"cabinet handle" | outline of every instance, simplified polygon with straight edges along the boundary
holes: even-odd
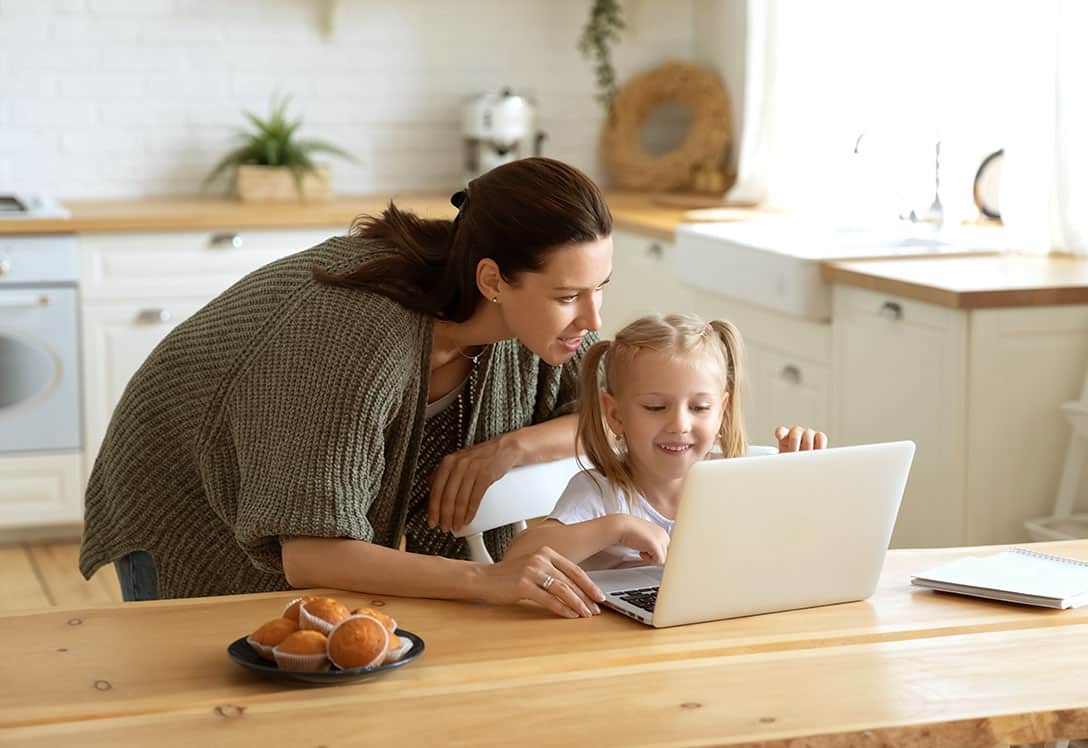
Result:
[[[209,241],[209,247],[215,249],[223,249],[232,248],[239,249],[243,247],[244,243],[243,237],[237,233],[226,232],[224,233],[217,233],[212,235]]]
[[[780,376],[783,380],[791,384],[798,385],[802,383],[803,379],[801,368],[792,364],[788,364],[781,369]]]
[[[897,320],[902,319],[903,314],[901,305],[895,302],[887,301],[880,307],[879,314],[884,318],[890,320]]]
[[[13,295],[7,294],[0,294],[0,308],[31,308],[39,306],[49,306],[52,302],[52,297],[45,293],[36,295],[32,294]]]
[[[6,256],[2,256],[0,259],[0,276],[6,275],[11,272],[12,268],[12,262],[10,258]]]
[[[663,257],[664,253],[664,248],[659,242],[651,242],[647,247],[647,254],[654,259],[659,259]]]
[[[164,323],[172,320],[172,314],[168,309],[162,308],[147,308],[139,311],[136,316],[136,323],[147,324]]]

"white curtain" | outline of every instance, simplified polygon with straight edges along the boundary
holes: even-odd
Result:
[[[842,221],[890,220],[913,209],[923,210],[932,202],[935,189],[935,142],[941,141],[941,196],[947,220],[958,221],[976,215],[971,195],[973,177],[983,157],[997,148],[1005,148],[1000,203],[1010,247],[1040,252],[1052,249],[1088,255],[1088,47],[1081,38],[1088,27],[1088,3],[1077,0],[956,0],[920,0],[902,4],[848,0],[812,3],[795,0],[745,0],[746,15],[744,89],[738,138],[738,181],[727,197],[740,202],[762,201],[795,212],[811,212]]]

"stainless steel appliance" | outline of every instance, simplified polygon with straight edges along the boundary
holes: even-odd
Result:
[[[471,99],[466,103],[462,117],[462,128],[465,152],[465,180],[469,181],[497,166],[531,155],[540,155],[542,142],[546,137],[544,133],[536,129],[536,113],[534,105],[527,97],[515,94],[508,88],[496,93],[485,93]]]
[[[79,268],[76,238],[68,236],[0,236],[0,455],[17,452],[79,450],[81,445],[79,366],[79,313],[77,284]]]

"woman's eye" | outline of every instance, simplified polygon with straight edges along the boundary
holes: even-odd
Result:
[[[572,296],[562,297],[557,300],[563,304],[570,304],[575,302],[579,298],[575,295],[576,296]]]

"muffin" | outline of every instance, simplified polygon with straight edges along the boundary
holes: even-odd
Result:
[[[321,672],[329,669],[329,661],[327,656],[328,640],[326,636],[320,632],[311,630],[298,630],[286,637],[273,651],[274,659],[281,670],[296,672]]]
[[[328,635],[337,624],[350,616],[348,608],[341,603],[332,598],[324,597],[318,597],[313,599],[302,602],[299,611],[299,628],[303,630],[314,630]]]
[[[328,638],[328,656],[332,664],[342,669],[347,669],[378,666],[384,662],[389,646],[390,634],[382,622],[370,616],[356,615],[347,618],[336,626]]]
[[[296,622],[296,627],[299,623],[299,612],[301,604],[318,598],[314,596],[303,596],[294,599],[290,602],[280,616]]]
[[[246,639],[247,643],[263,658],[274,661],[273,649],[278,645],[288,636],[298,630],[297,622],[280,616],[263,624]]]
[[[402,638],[391,632],[389,646],[383,664],[395,662],[401,659],[411,650],[413,643],[409,638]]]
[[[352,611],[351,615],[364,615],[372,617],[382,623],[391,634],[395,633],[397,626],[396,620],[392,618],[384,613],[377,611],[372,608],[360,608]]]

